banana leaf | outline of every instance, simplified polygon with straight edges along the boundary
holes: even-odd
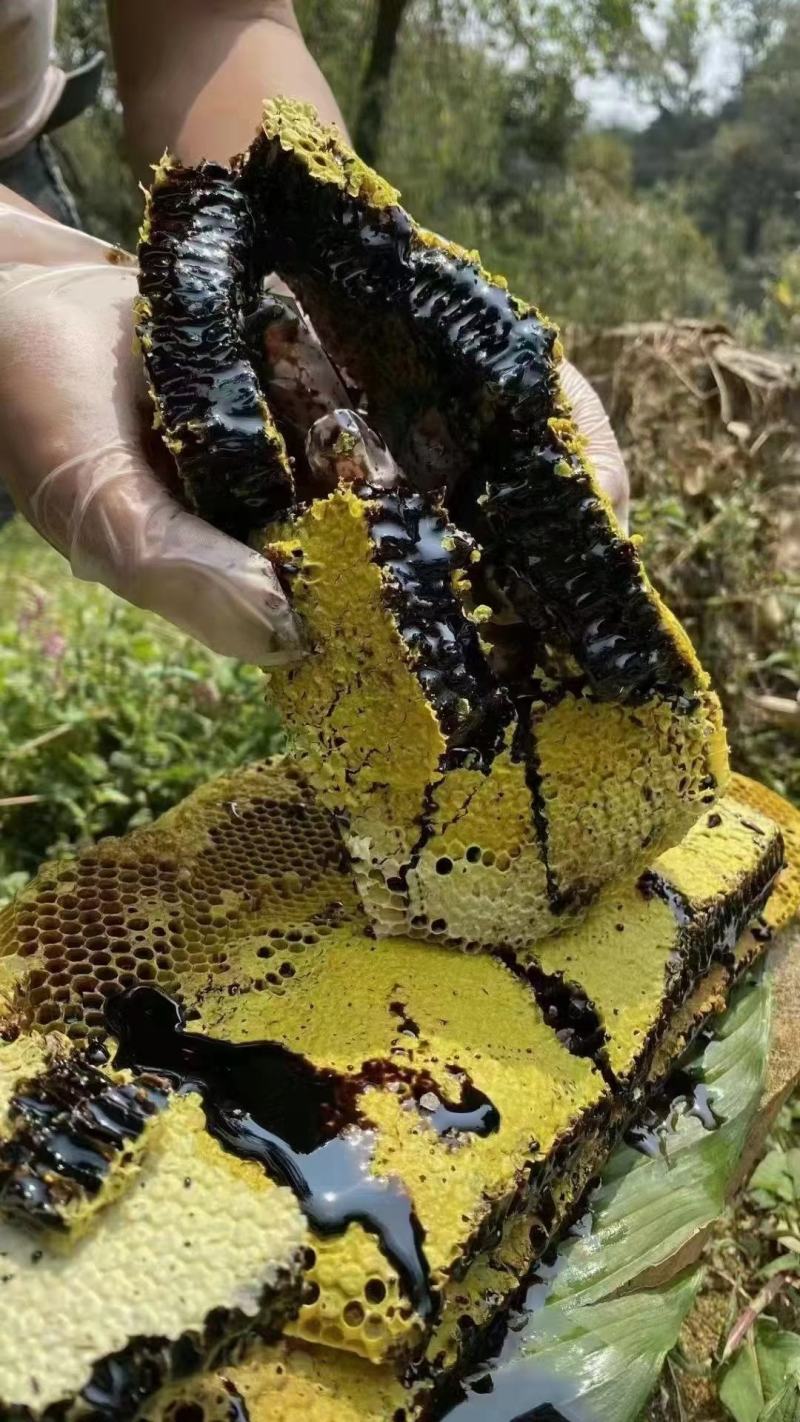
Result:
[[[764,1089],[770,1041],[772,982],[768,968],[737,989],[715,1035],[691,1065],[705,1083],[719,1124],[713,1131],[678,1108],[663,1134],[663,1153],[645,1157],[624,1144],[616,1150],[591,1201],[589,1226],[564,1242],[551,1278],[531,1287],[525,1321],[509,1338],[493,1371],[475,1382],[469,1397],[448,1415],[454,1422],[542,1422],[635,1422],[652,1390],[701,1284],[702,1268],[695,1268],[657,1288],[645,1288],[640,1283],[645,1273],[665,1263],[721,1213]]]

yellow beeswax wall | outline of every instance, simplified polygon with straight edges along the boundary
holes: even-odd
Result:
[[[317,805],[304,775],[290,762],[279,760],[208,785],[155,825],[118,841],[108,840],[68,865],[52,865],[0,915],[0,979],[7,1023],[81,1042],[106,1036],[102,1006],[121,986],[156,985],[179,995],[192,1014],[189,1027],[219,1040],[279,1042],[357,1085],[358,1122],[372,1133],[369,1169],[377,1178],[401,1178],[424,1230],[425,1253],[442,1317],[442,1348],[458,1351],[452,1324],[460,1293],[455,1276],[481,1257],[508,1206],[530,1221],[546,1188],[549,1232],[607,1153],[618,1102],[592,1057],[571,1053],[549,1014],[549,984],[559,980],[591,1002],[606,1036],[602,1051],[620,1074],[642,1068],[700,973],[710,968],[730,923],[708,910],[727,903],[743,918],[771,881],[781,851],[776,830],[757,812],[748,812],[746,827],[734,803],[715,808],[721,824],[696,827],[697,842],[654,863],[651,873],[681,894],[681,915],[662,897],[629,884],[614,902],[599,899],[580,926],[546,942],[548,957],[528,955],[535,976],[488,953],[470,956],[431,943],[371,936],[331,817]],[[314,1239],[307,1257],[307,1294],[293,1331],[375,1360],[417,1348],[426,1332],[377,1236],[354,1224],[342,1236]],[[441,1136],[430,1127],[425,1099],[456,1101],[466,1081],[478,1088],[499,1112],[499,1128],[489,1135]],[[687,969],[673,978],[664,968],[677,962]],[[696,863],[705,856],[707,872],[697,879]]]

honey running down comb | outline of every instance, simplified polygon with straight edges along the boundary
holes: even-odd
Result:
[[[61,1354],[40,1353],[33,1375],[44,1397],[103,1398],[101,1416],[121,1419],[132,1396],[146,1401],[180,1372],[227,1365],[233,1340],[285,1333],[295,1344],[344,1354],[333,1375],[348,1377],[362,1358],[377,1389],[427,1408],[441,1378],[473,1361],[484,1328],[563,1224],[642,1103],[632,1088],[656,1083],[764,944],[746,928],[767,897],[783,857],[776,825],[735,794],[691,830],[684,845],[654,861],[644,881],[610,888],[567,935],[549,937],[541,956],[515,962],[502,954],[463,955],[409,938],[373,938],[335,828],[297,767],[284,760],[211,783],[153,826],[48,868],[0,916],[0,1105],[0,1143],[16,1139],[15,1101],[62,1062],[90,1063],[88,1099],[144,1082],[164,1093],[158,1120],[87,1228],[48,1230],[7,1211],[0,1244],[15,1265],[0,1288],[0,1306],[23,1318],[59,1285],[78,1301],[96,1289],[108,1329],[88,1304],[76,1311]],[[0,1335],[0,1378],[13,1381],[21,1417],[49,1416],[22,1387],[31,1355],[14,1327]],[[180,1265],[173,1291],[148,1292],[154,1251]],[[259,1417],[282,1419],[271,1354],[258,1375],[269,1399]],[[244,1317],[230,1314],[221,1282],[239,1268],[237,1295],[251,1300]],[[610,938],[624,971],[602,972]],[[145,1324],[154,1344],[143,1356],[135,1341]],[[122,1314],[105,1306],[119,1289],[126,1304]],[[189,1290],[190,1315],[175,1302]]]

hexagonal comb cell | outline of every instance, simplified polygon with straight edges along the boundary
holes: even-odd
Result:
[[[22,1026],[65,1031],[72,1040],[106,1036],[104,1005],[113,993],[142,984],[157,984],[169,991],[203,981],[209,973],[235,975],[238,984],[280,992],[299,952],[355,908],[356,897],[335,825],[313,802],[302,775],[291,765],[279,763],[222,780],[165,816],[156,830],[143,830],[127,840],[108,840],[70,862],[54,864],[0,916],[0,996],[6,983],[13,996],[10,1013]],[[236,963],[231,965],[229,951],[233,934],[242,945]]]
[[[179,1015],[132,1053],[131,1065],[195,1083],[213,1139],[243,1155],[242,1122],[260,1143],[255,1156],[281,1180],[333,1181],[333,1199],[341,1201],[342,1179],[324,1176],[327,1165],[356,1164],[358,1188],[372,1191],[369,1213],[355,1199],[336,1220],[318,1217],[305,1257],[305,1294],[293,1332],[306,1339],[375,1360],[407,1357],[433,1331],[456,1357],[463,1344],[457,1324],[463,1292],[483,1300],[482,1261],[507,1243],[509,1288],[515,1280],[516,1233],[541,1220],[537,1249],[556,1230],[624,1124],[631,1099],[592,1057],[576,1055],[549,1015],[537,973],[563,978],[595,1005],[604,1036],[605,1060],[639,1080],[698,976],[713,962],[768,887],[779,856],[777,833],[754,813],[743,828],[734,806],[720,827],[699,825],[701,855],[690,843],[650,866],[675,889],[675,897],[629,885],[620,909],[601,895],[558,959],[555,937],[550,961],[461,955],[441,946],[398,937],[375,940],[345,862],[334,820],[316,804],[302,772],[280,760],[208,785],[153,827],[102,845],[83,861],[98,905],[90,908],[84,974],[111,968],[100,1002],[149,1003],[162,1015],[170,994],[180,997]],[[81,862],[49,868],[0,918],[5,1031],[36,1028],[46,1041],[59,1024],[79,1039],[111,1030],[124,1047],[116,1007],[107,1018],[90,987],[65,999],[49,987],[51,921],[74,923]],[[650,988],[641,997],[634,973],[590,977],[610,955],[590,950],[630,924]],[[278,1065],[317,1091],[308,1127],[291,1091],[268,1104]],[[236,1111],[213,1094],[214,1063],[223,1060],[228,1082],[236,1080]],[[377,1198],[400,1213],[379,1218],[371,1208]],[[284,1099],[294,1114],[278,1129],[276,1111]],[[710,905],[738,905],[728,918],[710,913]],[[408,1258],[419,1275],[415,1294],[409,1286]],[[43,1003],[56,1008],[36,1021]]]

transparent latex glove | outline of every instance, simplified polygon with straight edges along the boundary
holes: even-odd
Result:
[[[263,665],[300,656],[299,630],[268,561],[181,507],[166,488],[171,466],[152,430],[152,408],[133,341],[133,303],[137,288],[135,266],[103,243],[30,212],[0,202],[0,456],[2,476],[19,509],[44,538],[67,557],[77,578],[101,582],[132,603],[158,613],[218,652]],[[8,261],[22,251],[26,261]]]
[[[583,375],[569,362],[563,361],[559,371],[562,387],[570,402],[575,423],[586,440],[587,453],[599,483],[608,496],[621,525],[627,532],[629,511],[629,483],[623,456],[609,419],[598,394]]]

